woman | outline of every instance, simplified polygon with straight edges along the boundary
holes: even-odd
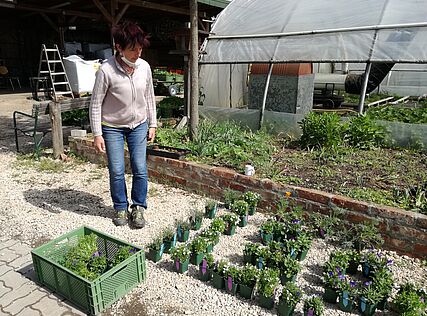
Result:
[[[95,150],[99,153],[106,153],[108,160],[110,191],[116,215],[113,221],[115,225],[122,226],[128,224],[128,217],[134,226],[138,228],[144,227],[145,221],[143,212],[148,207],[146,202],[148,181],[146,162],[146,142],[154,140],[157,125],[156,116],[155,100],[150,65],[140,57],[142,49],[148,46],[148,40],[146,35],[139,26],[131,22],[126,22],[113,28],[113,37],[115,45],[116,54],[104,62],[97,73],[90,106],[90,118],[94,141]],[[131,209],[131,214],[128,213],[128,202],[125,178],[125,171],[124,148],[126,140],[129,153],[132,172]]]

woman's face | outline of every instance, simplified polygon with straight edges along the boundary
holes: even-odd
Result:
[[[132,62],[135,63],[138,58],[140,57],[142,50],[142,46],[137,43],[133,46],[127,46],[125,49],[121,49],[119,45],[118,48],[118,49],[121,54],[127,59]]]

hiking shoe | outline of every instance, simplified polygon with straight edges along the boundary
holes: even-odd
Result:
[[[127,224],[128,222],[128,215],[126,210],[120,210],[122,211],[117,211],[116,216],[117,217],[113,218],[113,223],[117,226],[123,226]]]
[[[131,221],[134,226],[138,228],[142,228],[144,227],[146,222],[144,218],[143,213],[144,208],[140,206],[133,206],[132,209],[131,217]]]

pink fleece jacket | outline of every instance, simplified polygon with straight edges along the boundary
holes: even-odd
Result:
[[[149,127],[157,127],[155,99],[150,66],[144,59],[138,59],[136,63],[137,67],[132,75],[127,74],[125,70],[120,66],[113,55],[103,64],[97,72],[91,99],[90,110],[90,119],[92,131],[94,136],[102,135],[102,130],[101,125],[104,124],[109,126],[134,128],[143,122],[147,121]]]

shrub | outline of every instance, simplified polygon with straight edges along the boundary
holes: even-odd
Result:
[[[344,139],[350,146],[362,149],[369,149],[373,148],[382,144],[385,138],[385,131],[384,127],[380,126],[373,121],[369,116],[364,115],[360,115],[350,119],[344,126]]]

